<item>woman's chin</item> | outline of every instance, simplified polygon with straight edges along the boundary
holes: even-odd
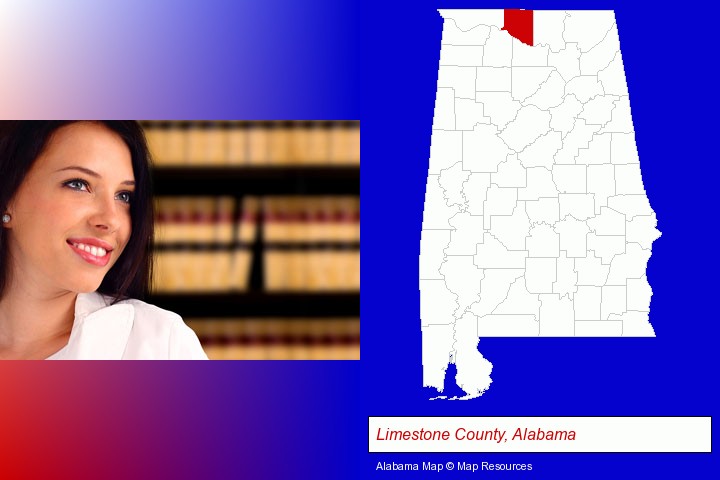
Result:
[[[100,287],[101,281],[93,280],[88,280],[86,281],[78,282],[71,286],[68,290],[72,291],[79,294],[82,293],[91,293],[96,291]]]

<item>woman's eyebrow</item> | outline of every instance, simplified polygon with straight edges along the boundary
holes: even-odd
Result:
[[[94,171],[84,167],[78,166],[68,166],[55,171],[58,172],[69,170],[76,170],[84,173],[92,177],[97,178],[101,178],[101,175]],[[123,185],[135,186],[135,182],[132,180],[126,180],[120,183]]]

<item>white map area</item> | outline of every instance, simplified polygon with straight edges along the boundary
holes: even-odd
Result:
[[[449,363],[457,366],[456,382],[468,399],[480,396],[490,387],[492,364],[477,350],[480,337],[655,336],[648,319],[652,292],[645,273],[653,242],[661,235],[643,185],[616,22],[613,11],[534,11],[534,46],[527,46],[503,30],[504,10],[440,10],[444,23],[421,241],[420,272],[423,384],[442,392]]]

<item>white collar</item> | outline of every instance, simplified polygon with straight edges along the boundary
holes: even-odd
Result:
[[[123,303],[110,305],[111,299],[96,292],[78,294],[75,305],[75,318],[67,346],[51,357],[74,359],[121,359],[128,341],[134,319],[134,309],[132,305]]]

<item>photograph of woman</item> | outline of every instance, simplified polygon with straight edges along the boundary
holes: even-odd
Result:
[[[153,209],[148,148],[141,128],[135,121],[2,121],[0,127],[0,359],[207,359],[196,335],[178,315],[143,302],[148,293],[152,267]]]

